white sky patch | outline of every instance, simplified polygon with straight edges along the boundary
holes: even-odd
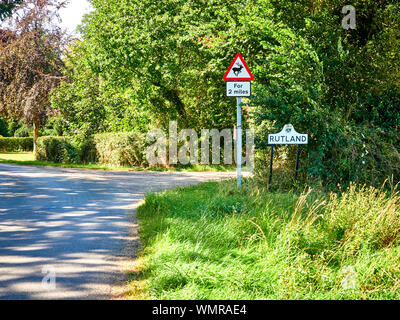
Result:
[[[69,2],[65,8],[61,9],[59,13],[62,20],[61,22],[61,26],[66,29],[68,33],[77,35],[76,28],[81,22],[83,15],[89,13],[92,9],[92,7],[88,0],[69,0]]]

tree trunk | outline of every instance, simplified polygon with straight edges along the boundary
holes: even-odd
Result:
[[[179,120],[183,123],[183,127],[188,129],[188,119],[186,111],[185,106],[179,95],[178,91],[175,89],[170,89],[158,83],[152,83],[156,86],[160,88],[162,96],[173,105],[175,106],[175,109],[179,117]]]
[[[34,119],[33,122],[33,130],[34,128],[33,137],[33,152],[35,160],[36,160],[36,156],[37,146],[36,141],[38,137],[39,133],[39,121],[38,119]]]

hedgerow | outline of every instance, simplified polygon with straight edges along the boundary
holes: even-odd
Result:
[[[32,151],[33,149],[33,138],[31,137],[15,138],[17,137],[0,137],[0,152],[13,152],[28,151]]]
[[[142,166],[146,163],[144,138],[141,134],[134,132],[121,132],[119,133],[109,133],[97,134],[93,136],[93,145],[96,152],[97,161],[101,164],[105,164],[119,166]]]
[[[67,136],[48,136],[37,138],[37,147],[36,154],[37,160],[44,161],[49,161],[59,163],[97,163],[114,166],[142,166],[146,164],[144,152],[145,148],[143,135],[133,132],[124,133],[106,133],[93,135],[82,142]]]

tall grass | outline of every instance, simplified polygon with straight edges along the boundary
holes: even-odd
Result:
[[[339,194],[319,194],[311,190],[305,190],[300,196],[293,193],[269,193],[253,185],[248,180],[240,191],[232,181],[206,183],[198,186],[178,189],[158,194],[149,194],[138,212],[142,249],[138,263],[138,271],[132,274],[129,294],[134,298],[177,299],[400,299],[400,196],[398,191],[353,186]]]

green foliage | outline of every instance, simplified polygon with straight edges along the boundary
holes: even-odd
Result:
[[[256,80],[253,88],[255,93],[250,105],[254,107],[253,117],[257,130],[258,144],[264,148],[266,147],[267,134],[282,128],[284,124],[290,123],[295,124],[296,129],[301,133],[312,128],[318,133],[324,130],[326,125],[324,122],[327,116],[327,110],[320,105],[323,93],[323,66],[317,54],[307,41],[282,25],[274,23],[254,14],[251,30],[259,34],[260,43],[258,49],[258,58],[253,69]]]
[[[7,136],[13,137],[15,133],[16,130],[20,127],[20,123],[18,121],[12,120],[8,122],[8,134]]]
[[[246,22],[238,19],[246,14],[241,1],[231,1],[223,0],[208,2],[194,0],[190,1],[179,0],[166,2],[142,1],[101,0],[92,2],[95,10],[91,13],[82,29],[85,45],[87,49],[87,58],[94,70],[108,80],[112,88],[132,88],[139,104],[151,114],[152,125],[167,127],[169,120],[179,119],[179,126],[189,128],[216,128],[220,129],[232,127],[235,121],[235,105],[232,99],[226,99],[224,84],[221,76],[237,50],[247,53],[252,45],[256,44],[260,40],[246,28],[246,35],[241,30]],[[248,5],[257,11],[256,1],[249,1]]]
[[[30,128],[23,123],[22,124],[18,129],[16,129],[14,133],[14,137],[28,137],[32,135],[32,127],[30,127]]]
[[[139,233],[143,248],[139,256],[138,273],[132,275],[131,288],[137,292],[138,286],[142,291],[142,297],[149,299],[352,299],[399,299],[400,286],[398,262],[400,258],[400,194],[395,190],[388,192],[372,188],[352,186],[347,190],[338,194],[318,194],[310,190],[300,195],[289,193],[269,193],[247,180],[242,189],[237,189],[235,181],[213,182],[197,186],[148,195],[143,205],[138,209]],[[353,287],[345,287],[346,282],[351,283],[353,278]]]
[[[168,121],[178,119],[179,126],[198,130],[208,128],[232,128],[235,124],[235,101],[225,97],[225,85],[221,78],[235,53],[242,53],[255,76],[252,99],[245,100],[244,123],[255,128],[257,146],[260,157],[268,155],[266,140],[268,134],[280,130],[285,123],[292,123],[298,131],[310,134],[310,143],[303,153],[300,178],[302,182],[316,183],[329,187],[341,184],[348,185],[350,181],[378,185],[390,175],[399,182],[399,152],[400,54],[400,13],[398,1],[355,0],[352,4],[357,8],[357,30],[344,30],[341,26],[342,8],[346,3],[341,0],[311,1],[296,0],[285,3],[273,0],[243,1],[218,0],[214,1],[182,0],[156,2],[149,0],[92,0],[94,10],[87,16],[81,29],[83,40],[71,46],[66,54],[64,75],[68,78],[52,96],[52,107],[62,112],[58,122],[59,131],[83,141],[95,133],[126,131],[145,132],[154,127],[168,128]],[[276,150],[282,160],[292,161],[295,154],[287,146]]]
[[[71,139],[67,137],[45,136],[37,138],[36,159],[40,161],[49,161],[57,163],[78,163],[81,159],[81,153],[75,142]]]
[[[145,151],[145,138],[142,134],[134,132],[127,133],[111,133],[97,134],[93,136],[93,141],[99,163],[116,166],[143,166],[146,162],[144,151]]]
[[[398,54],[400,15],[397,1],[356,1],[352,4],[357,8],[357,30],[342,30],[341,25],[343,2],[334,0],[316,3],[295,0],[287,8],[278,1],[271,1],[276,21],[284,22],[291,27],[292,41],[289,37],[279,38],[276,48],[270,53],[260,54],[266,62],[259,70],[256,66],[256,83],[254,87],[255,96],[251,100],[251,105],[255,107],[253,117],[256,127],[258,147],[265,155],[267,134],[279,131],[285,123],[292,123],[299,132],[310,133],[310,143],[307,148],[307,156],[302,168],[309,181],[321,183],[325,186],[334,186],[338,183],[348,185],[350,181],[379,185],[388,177],[393,176],[395,181],[400,181],[398,160],[400,156],[399,149],[400,72],[395,65],[399,65],[400,58]],[[290,160],[288,149],[284,147],[281,153]],[[299,48],[291,51],[291,46]]]
[[[32,151],[33,149],[33,138],[29,138],[5,137],[0,137],[0,152],[13,152],[28,151]]]
[[[119,166],[142,166],[146,164],[144,152],[145,148],[145,142],[144,138],[141,134],[133,132],[127,133],[111,133],[97,134],[87,138],[84,142],[65,136],[61,137],[53,136],[38,137],[37,142],[37,146],[36,159],[40,161],[48,161],[56,163],[71,163],[75,164],[84,163],[98,163],[102,165]]]
[[[8,127],[7,122],[3,119],[0,118],[0,136],[7,137],[8,135]]]
[[[58,89],[54,90],[51,96],[51,101],[52,107],[60,112],[60,115],[55,122],[57,129],[66,134],[77,136],[83,139],[98,132],[121,131],[139,130],[144,131],[148,130],[149,118],[147,114],[140,105],[134,88],[130,88],[122,89],[118,86],[113,86],[106,78],[106,74],[98,72],[92,65],[88,51],[85,43],[76,43],[70,47],[67,53],[65,73],[69,80],[62,83]]]
[[[5,1],[1,1],[0,4],[0,21],[4,20],[6,18],[12,14],[16,7],[24,1],[25,0],[9,0]]]

